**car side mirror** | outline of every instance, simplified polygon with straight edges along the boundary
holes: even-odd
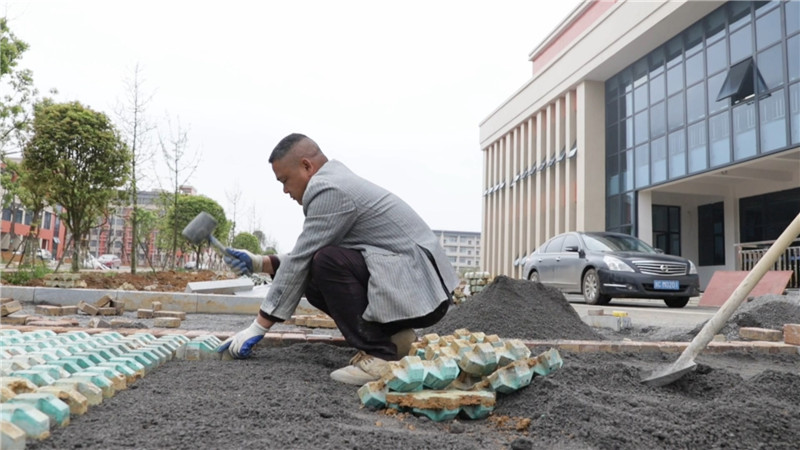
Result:
[[[665,253],[663,249],[659,248],[654,248],[656,252],[656,253],[663,254]]]
[[[566,246],[564,249],[565,252],[578,252],[578,246],[572,245],[570,246]]]

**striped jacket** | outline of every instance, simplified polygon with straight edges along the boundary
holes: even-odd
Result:
[[[302,231],[291,253],[281,258],[280,266],[261,308],[266,313],[282,319],[290,318],[304,293],[309,276],[311,260],[316,251],[330,245],[359,250],[363,254],[370,276],[367,293],[369,304],[363,315],[363,319],[382,323],[424,316],[432,311],[445,300],[458,284],[459,280],[436,236],[418,214],[407,204],[394,194],[356,175],[339,161],[329,160],[311,177],[303,196],[303,209],[305,217]]]

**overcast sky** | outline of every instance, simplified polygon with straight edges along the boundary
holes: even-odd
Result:
[[[139,64],[144,79],[143,90],[153,94],[146,115],[160,127],[151,136],[156,149],[159,135],[170,140],[168,121],[188,131],[188,152],[199,155],[199,165],[187,184],[221,204],[232,219],[234,198],[238,192],[237,231],[262,230],[284,252],[290,251],[302,226],[302,208],[283,193],[266,159],[278,140],[292,132],[304,133],[316,141],[328,157],[342,161],[360,175],[392,191],[414,207],[433,229],[481,231],[482,158],[478,141],[479,123],[530,78],[532,69],[527,55],[574,10],[578,0],[418,1],[158,1],[0,0],[0,13],[6,16],[15,35],[30,45],[19,66],[33,70],[35,84],[42,94],[55,87],[57,101],[78,101],[113,118],[115,107],[126,97],[125,81]],[[145,187],[158,188],[156,177],[150,177]],[[155,164],[164,171],[159,152]]]

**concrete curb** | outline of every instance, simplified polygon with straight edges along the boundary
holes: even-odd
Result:
[[[62,306],[77,305],[81,300],[92,304],[107,294],[114,301],[124,301],[126,311],[135,311],[139,309],[149,309],[155,301],[161,302],[164,309],[192,313],[212,313],[253,315],[258,312],[263,298],[233,295],[173,292],[158,292],[84,289],[78,288],[25,287],[0,285],[0,296],[13,298],[18,301],[36,304],[44,304]]]
[[[522,340],[525,345],[533,349],[546,347],[574,353],[631,353],[642,354],[653,353],[680,354],[688,346],[689,342],[602,341],[567,340]],[[203,336],[213,335],[222,341],[234,335],[235,331],[180,330],[176,329],[133,329],[117,328],[112,330],[99,328],[19,326],[11,325],[0,325],[0,330],[13,329],[23,332],[42,330],[50,330],[57,334],[80,331],[92,335],[111,331],[127,336],[144,333],[159,337],[179,335],[192,339]],[[757,341],[732,341],[730,342],[711,342],[703,352],[707,354],[719,354],[729,352],[742,352],[758,354],[788,355],[800,357],[800,346],[779,342]],[[268,332],[256,347],[282,347],[297,343],[314,343],[321,342],[344,347],[348,346],[343,337],[299,332]]]

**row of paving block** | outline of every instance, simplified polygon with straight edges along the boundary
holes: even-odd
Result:
[[[494,409],[497,393],[508,394],[529,385],[535,375],[545,376],[561,367],[563,362],[557,350],[551,349],[533,357],[529,348],[519,339],[503,340],[496,336],[459,328],[453,335],[441,337],[435,334],[429,334],[413,344],[409,355],[396,362],[391,363],[381,379],[364,385],[358,391],[359,398],[365,406],[375,408],[389,408],[424,416],[436,421],[450,420],[460,415],[468,419],[485,419]]]
[[[22,333],[16,330],[1,330],[0,335],[0,424],[0,449],[25,448],[27,439],[46,439],[52,428],[68,425],[70,417],[85,414],[89,407],[100,403],[172,359],[197,360],[223,357],[215,351],[221,342],[217,337],[210,335],[190,339],[180,335],[156,337],[146,332],[125,336],[115,332],[108,332],[90,335],[82,331],[57,334],[50,330],[44,330]]]

